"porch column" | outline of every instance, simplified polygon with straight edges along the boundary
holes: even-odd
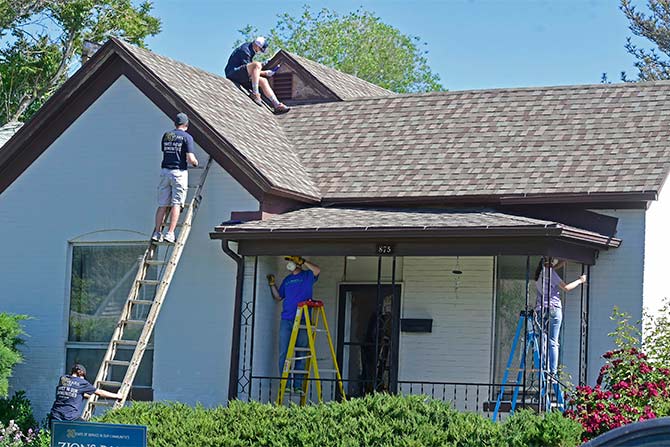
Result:
[[[400,320],[400,298],[397,293],[396,288],[396,256],[394,255],[392,259],[392,280],[391,284],[393,296],[392,303],[392,328],[390,348],[390,353],[389,392],[395,394],[398,392],[398,377],[399,355]]]

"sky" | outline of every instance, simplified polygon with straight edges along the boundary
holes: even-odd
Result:
[[[429,67],[439,75],[444,88],[455,90],[599,83],[605,71],[612,82],[619,82],[620,72],[625,70],[631,78],[635,75],[634,60],[623,47],[630,33],[627,20],[618,7],[618,0],[417,0],[412,1],[382,0],[335,1],[253,0],[246,2],[223,0],[154,0],[154,14],[162,19],[162,33],[146,40],[152,51],[221,75],[234,42],[241,37],[238,30],[248,24],[255,26],[261,33],[272,28],[280,13],[300,14],[304,4],[308,3],[314,11],[325,7],[343,14],[363,7],[406,34],[417,36],[427,44]]]

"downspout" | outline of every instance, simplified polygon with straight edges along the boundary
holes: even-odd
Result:
[[[230,241],[225,239],[221,243],[223,252],[236,262],[237,266],[235,297],[233,329],[229,377],[228,401],[236,399],[238,394],[237,390],[239,370],[240,345],[241,327],[241,312],[243,291],[244,273],[244,264],[243,257],[234,252],[229,246]]]

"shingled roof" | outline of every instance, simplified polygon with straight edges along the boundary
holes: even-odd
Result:
[[[338,208],[312,207],[274,216],[266,220],[243,223],[225,223],[217,227],[210,237],[234,240],[268,238],[286,238],[293,239],[305,235],[311,238],[318,236],[325,238],[368,234],[391,236],[399,231],[405,236],[409,231],[418,236],[465,236],[484,231],[488,236],[549,236],[573,239],[606,247],[618,247],[621,241],[615,238],[557,222],[508,214],[490,209],[410,209],[388,208]]]
[[[193,131],[200,130],[209,152],[241,182],[247,179],[261,201],[266,193],[309,203],[358,202],[371,207],[389,201],[445,203],[452,201],[481,205],[487,203],[573,201],[596,203],[652,200],[660,190],[670,167],[670,82],[465,91],[396,95],[356,78],[288,53],[300,66],[339,93],[341,101],[295,106],[290,113],[278,117],[251,102],[244,92],[227,79],[113,39],[61,87],[27,125],[20,129],[0,152],[0,191],[4,190],[58,136],[95,97],[121,74],[128,76],[168,114],[183,106],[198,119]]]
[[[403,95],[301,106],[279,120],[306,168],[313,175],[325,201],[373,201],[380,198],[424,197],[511,196],[570,194],[583,196],[616,193],[620,194],[658,192],[670,168],[670,82],[464,91]]]
[[[296,62],[301,67],[337,96],[340,100],[348,100],[365,97],[383,96],[396,95],[391,91],[383,88],[377,85],[311,60],[299,56],[284,50],[279,51]]]
[[[185,101],[210,125],[237,150],[276,187],[298,192],[316,198],[320,197],[318,189],[294,152],[282,129],[269,111],[256,105],[230,80],[123,42],[117,41],[158,77],[175,93]]]

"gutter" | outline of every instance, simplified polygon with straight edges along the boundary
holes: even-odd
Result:
[[[228,402],[237,398],[237,384],[239,376],[240,336],[241,338],[241,320],[240,316],[241,312],[244,275],[244,264],[243,257],[234,252],[229,246],[230,240],[225,239],[221,241],[222,251],[237,263],[237,269],[235,295],[234,318],[233,325],[232,344],[230,362],[229,379]]]

